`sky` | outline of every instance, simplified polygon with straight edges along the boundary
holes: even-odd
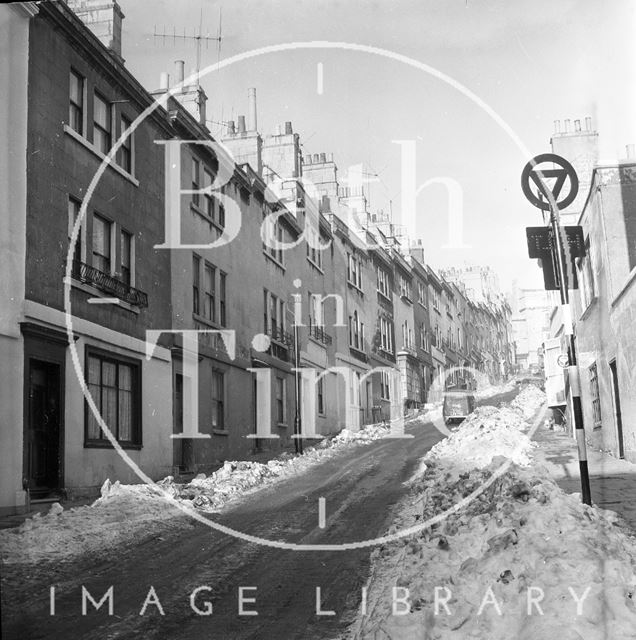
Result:
[[[371,210],[391,208],[396,218],[401,215],[402,185],[401,147],[395,140],[414,140],[416,145],[416,186],[440,176],[460,184],[463,200],[462,248],[449,248],[448,197],[444,186],[434,183],[422,190],[417,199],[417,237],[423,241],[427,261],[435,268],[467,263],[489,265],[498,273],[503,289],[509,288],[513,279],[525,287],[542,287],[541,271],[527,255],[524,227],[542,224],[540,213],[525,200],[520,187],[520,173],[530,156],[549,151],[554,120],[591,118],[599,134],[601,161],[625,157],[625,145],[636,141],[636,4],[631,0],[532,0],[241,0],[118,0],[123,10],[123,55],[129,68],[148,90],[157,89],[162,70],[173,74],[175,59],[186,61],[186,72],[196,69],[196,41],[154,36],[155,31],[193,35],[200,29],[204,35],[218,36],[221,13],[221,50],[214,40],[201,47],[201,70],[229,57],[267,46],[318,41],[364,45],[406,56],[450,78],[453,86],[430,74],[389,57],[342,48],[316,49],[301,48],[261,54],[206,74],[200,80],[208,96],[208,125],[214,134],[221,133],[220,123],[247,113],[247,89],[257,89],[259,131],[271,134],[276,124],[291,121],[303,144],[303,153],[333,153],[341,177],[346,177],[348,167],[362,163],[373,182],[368,185]],[[455,87],[466,87],[510,128],[512,136],[481,107]],[[318,89],[318,63],[323,69],[322,93]]]

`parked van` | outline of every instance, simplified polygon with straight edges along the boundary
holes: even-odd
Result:
[[[474,411],[476,404],[474,395],[470,391],[450,390],[445,393],[443,407],[443,419],[447,425],[454,423],[461,423],[468,415]]]

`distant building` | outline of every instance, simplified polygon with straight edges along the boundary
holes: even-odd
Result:
[[[467,265],[463,267],[454,267],[440,270],[441,275],[449,282],[457,283],[461,283],[465,289],[468,297],[475,302],[480,303],[489,303],[497,301],[501,299],[502,295],[497,274],[488,266]]]
[[[542,367],[543,347],[545,340],[549,337],[550,323],[550,315],[554,306],[554,302],[550,293],[542,289],[521,289],[514,287],[512,297],[512,319],[513,341],[515,345],[515,356],[517,367],[522,370],[538,369]]]

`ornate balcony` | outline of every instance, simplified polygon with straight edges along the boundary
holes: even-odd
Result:
[[[290,361],[293,352],[294,342],[293,334],[284,330],[282,326],[268,326],[265,333],[270,337],[272,341],[268,353],[277,358],[286,362]]]
[[[326,333],[322,327],[315,325],[310,323],[309,328],[309,335],[314,338],[318,341],[325,345],[332,345],[332,337]]]
[[[146,293],[129,285],[113,276],[103,272],[92,266],[82,262],[74,261],[72,267],[72,277],[81,282],[88,284],[129,304],[140,307],[148,307],[148,297]]]

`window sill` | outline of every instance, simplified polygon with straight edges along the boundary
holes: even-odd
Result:
[[[282,262],[280,262],[266,251],[267,250],[263,250],[263,255],[267,258],[284,272],[285,271],[285,267]]]
[[[404,294],[401,294],[400,297],[402,300],[410,304],[414,304],[413,303],[411,299],[408,295]]]
[[[224,227],[219,224],[215,219],[204,211],[200,206],[195,203],[191,201],[190,204],[190,210],[198,215],[211,225],[218,233],[222,235],[224,231]]]
[[[347,279],[347,283],[349,287],[356,291],[361,295],[362,295],[363,297],[364,293],[360,287],[359,287],[354,283],[348,280]]]
[[[222,436],[229,436],[229,431],[225,429],[214,429],[213,427],[212,432],[212,434]]]
[[[88,284],[79,281],[71,277],[70,283],[71,287],[82,291],[91,295],[92,297],[106,299],[113,299],[116,297],[108,295],[99,289]],[[110,303],[114,306],[117,306],[125,310],[138,315],[140,312],[139,308],[117,298],[117,302]],[[65,284],[67,282],[65,278]]]
[[[596,296],[591,299],[589,303],[582,312],[579,317],[579,320],[583,321],[584,320],[588,317],[591,312],[591,311],[596,305],[596,303],[598,299]]]
[[[114,450],[114,448],[110,442],[111,441],[84,441],[84,448],[89,449],[107,449]],[[119,442],[120,448],[127,450],[141,450],[144,446],[141,444],[125,443]]]
[[[67,124],[64,124],[64,132],[94,154],[102,162],[108,158],[89,141],[81,135],[79,134]],[[113,158],[107,163],[112,169],[134,185],[134,186],[139,187],[139,181],[133,176],[118,165]]]
[[[307,260],[311,266],[322,274],[324,275],[324,271],[322,267],[320,266],[309,257],[307,255]]]
[[[277,427],[280,428],[288,428],[288,424],[286,423],[277,423]]]
[[[219,324],[199,314],[193,312],[192,316],[194,320],[211,328],[220,330],[223,328]]]

